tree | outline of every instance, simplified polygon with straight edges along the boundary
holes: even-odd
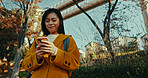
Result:
[[[18,40],[19,43],[18,44],[17,51],[14,62],[13,72],[11,76],[13,77],[11,78],[16,78],[17,77],[19,72],[20,62],[22,55],[22,47],[24,46],[22,46],[24,42],[25,35],[27,30],[27,26],[28,18],[29,13],[33,7],[33,5],[37,3],[43,1],[41,0],[14,0],[14,4],[18,5],[20,8],[22,12],[22,17],[23,19],[22,24],[19,35],[18,36],[19,42]],[[30,4],[30,8],[29,6]]]
[[[14,78],[18,77],[19,70],[21,57],[22,57],[22,52],[23,46],[22,46],[24,42],[25,35],[27,30],[27,26],[28,18],[29,13],[33,7],[33,5],[38,3],[42,1],[43,0],[11,0],[12,2],[18,6],[20,11],[21,11],[22,14],[20,15],[22,15],[21,18],[22,16],[20,29],[17,37],[18,44],[17,47],[17,51],[15,55],[14,65],[11,77]],[[1,1],[2,3],[2,0]],[[4,7],[4,4],[3,5]]]
[[[148,8],[146,6],[148,3],[148,1],[144,0],[122,0],[125,1],[132,1],[138,4],[136,5],[142,8],[141,9],[142,11]]]
[[[18,12],[14,11],[11,11],[7,10],[4,8],[0,6],[0,14],[1,12],[0,17],[1,17],[0,20],[0,46],[1,50],[0,55],[1,58],[0,59],[3,59],[5,57],[7,59],[7,63],[8,73],[11,74],[11,71],[9,62],[15,59],[14,58],[14,57],[16,49],[16,44],[18,43],[17,38],[18,33],[19,33],[21,21],[21,13],[17,11]]]
[[[43,35],[41,33],[41,23],[40,25],[41,21],[42,15],[43,10],[41,9],[40,8],[38,5],[33,5],[33,8],[30,12],[29,16],[27,17],[29,17],[28,22],[28,26],[26,34],[26,38],[28,38],[29,45],[31,45],[30,41],[32,41],[35,36]]]
[[[104,27],[102,32],[101,30],[94,20],[91,18],[91,16],[86,13],[85,10],[84,10],[77,4],[75,0],[73,0],[77,7],[83,12],[84,12],[84,13],[91,21],[96,28],[100,34],[105,45],[108,51],[111,55],[112,57],[112,61],[114,61],[114,54],[111,46],[110,35],[110,28],[111,16],[113,12],[118,1],[119,0],[116,0],[114,4],[112,6],[111,0],[107,0],[108,2],[108,7],[109,5],[108,10],[108,11],[104,20]]]
[[[148,19],[147,15],[148,17],[147,8],[148,1],[146,0],[123,0],[126,1],[131,1],[136,3],[138,7],[139,6],[140,7],[143,14],[143,16],[145,24],[146,29],[147,29],[148,23],[147,24],[148,20]],[[147,32],[148,34],[148,29]]]
[[[125,36],[139,38],[142,34],[146,33],[143,22],[143,18],[141,19],[142,14],[140,13],[143,13],[139,11],[143,11],[144,8],[141,8],[141,4],[140,2],[144,0],[139,0],[139,3],[138,0],[129,0],[127,1],[122,1],[118,2],[118,4],[115,9],[114,12],[114,14],[112,16],[113,20],[111,19],[112,20],[111,23],[111,32],[113,36],[114,34],[118,34],[118,36]],[[131,47],[120,46],[119,45],[120,49],[124,50],[129,51],[129,48]],[[115,38],[115,36],[114,37],[112,36],[112,38]],[[137,48],[138,50],[138,47]],[[117,35],[116,36],[117,37]]]

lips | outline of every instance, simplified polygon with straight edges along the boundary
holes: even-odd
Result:
[[[55,27],[53,26],[48,27],[51,29]]]

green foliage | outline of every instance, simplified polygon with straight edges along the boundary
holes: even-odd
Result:
[[[137,47],[137,42],[135,41],[131,42],[130,42],[128,47],[129,51],[136,51],[138,46]]]
[[[96,54],[94,52],[90,52],[90,54],[89,52],[90,58],[94,58],[95,59],[96,58]]]
[[[135,57],[133,58],[128,59],[127,57],[128,57],[127,55],[125,60],[125,56],[121,56],[124,57],[119,59],[114,63],[99,63],[99,62],[96,64],[92,66],[80,67],[79,68],[79,69],[73,71],[72,76],[74,78],[148,78],[148,74],[147,76],[148,70],[148,62],[146,58],[148,58],[148,53],[147,51],[145,55],[145,52],[140,52],[136,54],[135,53]],[[132,55],[134,56],[134,54]]]
[[[19,75],[20,78],[27,78],[27,75],[30,73],[26,72],[20,72]]]

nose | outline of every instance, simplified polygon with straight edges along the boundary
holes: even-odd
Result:
[[[53,21],[49,21],[49,24],[53,24]]]

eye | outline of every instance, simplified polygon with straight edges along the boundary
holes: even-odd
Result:
[[[45,22],[49,22],[49,20],[45,20]]]
[[[53,22],[57,21],[55,20],[57,19],[52,19]]]
[[[48,18],[47,20],[46,18],[45,22],[49,22]]]
[[[48,22],[50,21],[46,21],[44,22]]]

